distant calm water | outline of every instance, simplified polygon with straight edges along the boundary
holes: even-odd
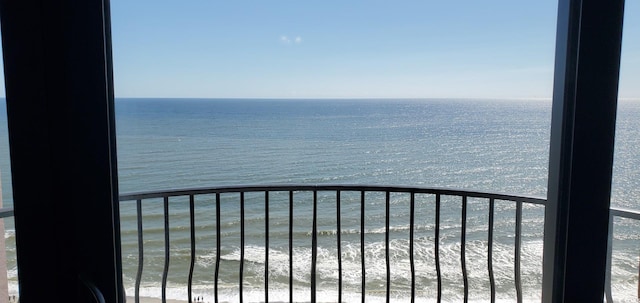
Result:
[[[365,184],[446,187],[539,196],[546,196],[551,102],[546,100],[244,100],[155,99],[117,99],[116,104],[120,193],[178,188],[205,187],[221,185],[299,183],[311,184]],[[613,205],[640,209],[640,102],[622,102],[619,110],[615,160]],[[616,224],[614,264],[614,294],[616,298],[634,300],[638,266],[638,223],[621,219]],[[524,221],[522,274],[525,298],[535,300],[540,296],[543,210],[539,207],[526,207]],[[486,247],[486,204],[479,202],[471,205],[469,217],[470,231],[467,250],[472,294],[478,300],[487,300]],[[500,298],[513,298],[513,204],[497,205],[504,219],[497,226],[496,267]],[[264,253],[261,213],[259,207],[249,210],[248,230],[256,230],[247,236],[245,279],[246,300],[262,300],[262,260]],[[446,204],[443,252],[444,291],[449,297],[460,298],[459,245],[455,243],[459,234],[459,203]],[[215,222],[206,201],[201,201],[199,239],[195,293],[211,299],[215,253],[212,227]],[[162,228],[151,221],[159,218],[158,203],[145,206],[148,212],[145,254],[144,295],[158,297],[162,265]],[[172,241],[175,251],[170,272],[170,297],[184,298],[186,273],[188,269],[188,233],[173,224]],[[132,295],[137,263],[135,210],[130,204],[121,208],[125,281],[128,293]],[[272,234],[274,246],[270,248],[271,300],[287,300],[288,249],[284,240]],[[406,278],[408,257],[405,253],[408,217],[399,210],[394,228],[394,280]],[[434,294],[433,247],[427,246],[415,248],[424,252],[415,259],[422,270],[417,274],[422,296]],[[5,204],[10,204],[5,108],[3,104],[0,114],[0,162]],[[321,301],[335,301],[335,263],[319,265]],[[367,261],[384,263],[384,242],[376,237],[382,233],[376,225],[367,229]],[[345,266],[356,265],[360,247],[348,241],[358,239],[358,226],[348,226],[343,224]],[[319,249],[320,259],[335,260],[335,228],[323,230]],[[239,245],[229,241],[222,252],[223,270],[230,274],[238,269]],[[360,276],[357,266],[350,276],[344,277],[346,300],[358,297]],[[311,250],[301,247],[296,253],[296,270],[305,272]],[[373,267],[366,274],[372,288],[384,279],[385,267]],[[222,280],[224,299],[236,300],[233,286],[237,279]],[[426,220],[417,226],[417,236],[433,237],[433,224]],[[173,215],[176,222],[185,222],[187,214],[177,203]],[[419,201],[425,219],[430,218],[431,201]],[[15,252],[13,232],[6,234],[10,259]],[[224,228],[231,235],[237,232],[237,222],[230,221]],[[297,210],[302,218],[310,215],[310,209],[302,204]],[[408,294],[398,287],[396,299],[405,300]],[[295,277],[302,290],[309,276]],[[374,220],[384,214],[371,211],[366,215]],[[306,301],[308,294],[301,290],[295,297]],[[369,203],[375,206],[378,200],[374,196]],[[273,210],[279,207],[275,198]],[[305,234],[302,221],[300,231]],[[10,274],[15,279],[15,268]]]

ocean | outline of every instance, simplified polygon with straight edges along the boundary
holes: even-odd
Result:
[[[551,107],[551,100],[457,100],[451,99],[395,100],[130,99],[118,98],[116,106],[119,188],[121,193],[228,185],[299,184],[353,184],[440,187],[546,197]],[[640,209],[640,101],[620,101],[618,116],[612,206]],[[639,224],[632,220],[615,219],[613,273],[613,295],[617,301],[636,302],[639,252]],[[249,196],[247,202],[247,230],[244,277],[245,302],[263,301],[264,220],[259,197]],[[469,201],[467,256],[472,301],[488,301],[488,279],[486,271],[486,201]],[[543,216],[543,207],[524,206],[522,265],[524,301],[539,301],[541,280]],[[459,242],[460,204],[455,200],[443,202],[442,254],[445,302],[461,301],[460,247]],[[514,204],[497,204],[496,244],[494,258],[499,301],[511,302],[515,296],[513,281],[513,248]],[[382,197],[373,195],[367,202],[367,216],[372,225],[367,227],[366,257],[374,265],[366,270],[369,302],[381,301],[384,296],[384,241]],[[197,201],[198,255],[194,277],[194,294],[212,300],[215,253],[214,222],[210,200]],[[163,261],[162,205],[152,201],[145,205],[145,266],[141,295],[159,298]],[[274,229],[270,236],[270,301],[288,301],[288,234],[277,229],[287,223],[279,215],[288,206],[276,194],[271,205]],[[168,298],[185,299],[189,256],[188,232],[180,222],[187,222],[188,213],[182,201],[172,203],[172,253]],[[409,273],[407,252],[408,218],[403,197],[394,199],[392,273],[394,301],[408,301],[407,277]],[[349,207],[359,200],[346,196],[344,210],[343,233],[344,301],[360,301],[359,222],[350,219]],[[318,251],[319,301],[329,302],[337,300],[335,228],[329,225],[321,231]],[[135,205],[124,202],[121,206],[121,220],[124,278],[127,294],[132,295],[138,262]],[[295,205],[299,220],[295,229],[301,246],[295,248],[296,301],[308,301],[310,247],[306,244],[310,227],[304,219],[311,215],[309,204]],[[435,274],[432,243],[416,247],[417,293],[421,301],[434,302]],[[229,240],[223,244],[221,294],[222,301],[237,301],[237,269],[240,251],[238,242]],[[0,111],[0,166],[5,206],[12,203],[6,133],[6,110],[3,101]],[[428,196],[417,201],[418,219],[415,236],[433,240],[433,203]],[[6,239],[11,291],[16,292],[15,239],[11,220],[7,219]],[[238,233],[238,222],[230,215],[223,224],[224,234],[231,238]],[[321,204],[335,218],[335,197],[321,196]],[[237,215],[237,203],[230,197],[224,212]]]

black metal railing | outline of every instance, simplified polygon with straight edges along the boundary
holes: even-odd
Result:
[[[479,198],[488,201],[487,236],[487,270],[489,282],[490,301],[495,303],[497,290],[494,266],[494,230],[496,201],[507,201],[515,203],[514,272],[513,280],[516,288],[516,301],[522,302],[522,280],[520,268],[522,227],[522,210],[524,204],[543,205],[546,200],[539,198],[446,189],[380,186],[312,185],[278,185],[268,186],[222,187],[178,190],[125,194],[120,196],[121,206],[135,202],[137,249],[137,271],[135,279],[135,303],[140,302],[140,291],[145,253],[144,229],[143,222],[144,216],[142,207],[143,201],[159,199],[162,209],[164,244],[164,262],[162,274],[162,299],[165,303],[169,267],[172,254],[171,240],[169,231],[172,227],[169,206],[170,199],[188,197],[189,261],[187,298],[189,302],[196,302],[192,293],[195,263],[198,257],[196,249],[197,243],[195,226],[196,208],[196,197],[206,195],[214,195],[215,213],[215,243],[216,251],[214,275],[214,301],[218,302],[218,287],[221,259],[219,253],[224,236],[221,232],[222,203],[221,194],[239,194],[241,235],[245,233],[244,221],[245,193],[264,193],[265,221],[264,227],[267,235],[269,227],[269,196],[275,193],[285,193],[288,197],[288,207],[289,301],[293,303],[294,265],[293,267],[294,241],[291,232],[294,228],[294,193],[309,192],[313,194],[313,219],[311,236],[313,245],[310,289],[312,301],[315,301],[317,249],[318,225],[318,192],[335,192],[336,207],[340,211],[343,193],[350,192],[358,193],[360,197],[360,244],[365,242],[365,223],[366,193],[375,192],[385,194],[385,249],[386,285],[385,289],[386,301],[390,300],[390,269],[392,265],[389,260],[390,224],[390,195],[394,193],[409,194],[409,235],[410,291],[411,303],[416,299],[416,270],[414,246],[415,241],[414,236],[416,216],[415,196],[419,194],[433,195],[435,223],[433,240],[436,277],[436,293],[437,303],[442,301],[442,285],[441,254],[440,250],[442,206],[443,197],[458,197],[461,203],[460,250],[460,263],[463,279],[463,300],[468,302],[469,294],[465,252],[466,242],[467,201],[471,198]],[[605,288],[606,302],[613,302],[611,287],[611,277],[614,224],[614,218],[624,218],[640,221],[640,211],[617,208],[612,207],[610,216],[609,241],[607,264],[608,269]],[[341,226],[342,212],[336,211],[336,221],[338,287],[337,302],[343,302],[342,292],[343,274]],[[367,261],[365,257],[364,245],[361,245],[360,261],[362,302],[365,302]],[[239,300],[242,301],[244,249],[241,249],[238,273]],[[269,274],[265,269],[264,286],[264,301],[269,302]],[[13,208],[0,208],[0,218],[14,217]],[[264,264],[268,267],[269,249],[265,249]],[[265,237],[265,247],[269,247],[269,237]],[[244,237],[240,237],[242,247],[244,247]]]
[[[170,199],[188,197],[189,263],[187,298],[189,302],[195,302],[192,292],[195,264],[198,257],[196,249],[196,197],[206,195],[214,195],[215,212],[214,216],[216,234],[215,241],[216,253],[214,275],[215,302],[219,302],[218,293],[221,259],[218,253],[224,236],[221,232],[222,203],[221,194],[238,194],[240,203],[240,217],[244,218],[245,193],[264,193],[265,220],[264,225],[265,235],[269,234],[269,218],[270,194],[285,193],[288,197],[288,231],[289,301],[294,302],[293,292],[294,276],[293,267],[294,244],[292,232],[294,228],[294,193],[309,192],[313,193],[312,255],[311,284],[309,288],[312,300],[315,301],[317,252],[318,222],[318,192],[335,192],[336,209],[340,210],[342,202],[341,193],[356,192],[360,197],[360,243],[364,244],[366,223],[365,208],[365,194],[371,192],[383,193],[385,197],[385,232],[386,301],[390,300],[390,269],[392,265],[389,258],[390,226],[390,195],[394,193],[404,193],[410,196],[409,230],[410,296],[412,303],[416,297],[416,270],[414,246],[414,235],[416,223],[416,208],[415,197],[419,194],[433,195],[435,224],[433,235],[436,278],[436,298],[439,303],[443,298],[440,242],[442,231],[441,220],[442,197],[458,197],[461,203],[460,260],[463,288],[463,301],[469,301],[469,290],[465,250],[467,233],[467,207],[469,198],[479,198],[488,201],[487,234],[487,269],[489,283],[490,301],[495,303],[497,291],[494,264],[494,233],[496,201],[507,201],[515,203],[514,280],[516,291],[516,301],[522,302],[522,279],[520,270],[522,221],[523,204],[544,205],[546,200],[539,198],[445,189],[378,186],[357,186],[335,185],[316,186],[306,185],[279,185],[273,186],[221,187],[124,194],[120,196],[121,206],[135,202],[137,249],[137,268],[135,280],[135,303],[140,302],[141,281],[144,268],[145,248],[143,220],[145,216],[142,209],[143,201],[150,200],[150,204],[161,204],[164,237],[162,282],[162,298],[165,303],[169,266],[172,255],[169,207]],[[614,225],[615,218],[621,218],[640,221],[640,211],[612,207],[610,216],[609,239],[605,293],[606,302],[614,302],[611,289],[611,277]],[[338,286],[337,302],[342,302],[343,267],[342,252],[341,212],[337,210],[335,219],[336,225]],[[361,251],[360,260],[362,302],[365,302],[367,262],[364,251]],[[239,299],[242,301],[244,250],[241,250],[238,274]],[[264,301],[269,302],[269,273],[265,269],[264,286]],[[0,208],[0,219],[14,217],[13,208]],[[266,248],[264,267],[269,268],[269,250]],[[241,220],[241,234],[245,233],[244,221]],[[265,247],[269,247],[269,236],[265,238]],[[241,245],[244,246],[244,237],[241,237]],[[640,297],[640,281],[637,289]],[[154,202],[157,198],[161,203]],[[176,228],[185,226],[172,226]]]
[[[612,207],[610,208],[609,229],[608,247],[607,258],[607,270],[605,280],[605,298],[607,303],[611,303],[614,302],[611,285],[612,285],[612,270],[614,231],[614,222],[616,218],[623,218],[635,220],[640,222],[640,211],[635,210]],[[638,280],[638,285],[637,289],[638,293],[638,298],[640,301],[640,277]],[[640,274],[640,263],[638,268],[639,276]]]
[[[0,208],[0,218],[5,218],[12,217],[14,216],[14,212],[13,208],[3,207],[4,208]]]
[[[258,217],[264,221],[263,243],[265,251],[262,262],[264,269],[263,285],[264,297],[261,301],[269,302],[270,228],[277,224],[288,227],[288,300],[294,302],[294,265],[294,224],[304,218],[294,216],[294,208],[300,207],[307,202],[311,203],[310,222],[311,233],[305,236],[311,240],[311,257],[308,287],[311,302],[316,302],[317,285],[321,283],[317,278],[319,225],[335,224],[335,248],[337,252],[337,301],[343,301],[343,278],[347,272],[343,265],[343,235],[342,225],[346,217],[359,219],[360,272],[361,282],[361,301],[365,302],[367,292],[367,267],[374,265],[366,258],[365,243],[366,228],[372,219],[367,216],[370,210],[365,207],[379,208],[380,213],[384,222],[384,287],[378,285],[377,289],[384,289],[384,300],[390,302],[392,294],[392,282],[391,241],[399,235],[392,236],[391,219],[399,210],[397,201],[405,199],[408,212],[404,220],[408,220],[408,248],[409,276],[406,281],[410,290],[410,301],[414,302],[418,296],[416,289],[415,235],[417,206],[416,197],[428,197],[432,203],[422,204],[422,208],[432,204],[434,217],[433,238],[429,240],[423,237],[420,241],[433,241],[433,256],[436,274],[435,281],[437,303],[443,300],[443,280],[441,243],[443,239],[442,217],[452,212],[442,207],[444,202],[456,201],[459,205],[459,261],[462,278],[462,298],[465,303],[469,300],[469,287],[467,246],[469,202],[472,198],[475,204],[485,204],[488,208],[486,230],[487,275],[491,302],[495,302],[497,292],[494,262],[496,201],[504,201],[515,205],[515,229],[513,237],[513,280],[516,302],[523,302],[521,271],[522,212],[524,204],[544,206],[545,199],[471,191],[431,188],[382,186],[318,185],[275,185],[271,186],[238,186],[192,189],[127,194],[120,197],[121,206],[134,201],[136,206],[138,249],[138,269],[135,281],[135,303],[139,302],[145,252],[142,203],[147,200],[151,204],[162,203],[162,210],[164,238],[164,265],[162,269],[161,296],[164,303],[167,299],[167,286],[168,274],[172,258],[170,200],[181,199],[188,202],[188,220],[183,220],[189,230],[189,265],[187,298],[188,302],[195,302],[192,288],[197,245],[195,217],[198,212],[195,201],[206,200],[215,210],[214,218],[208,219],[215,221],[215,264],[213,269],[214,283],[213,288],[214,302],[219,302],[219,282],[221,278],[221,242],[227,236],[222,231],[221,221],[238,212],[240,249],[236,275],[238,281],[238,301],[243,302],[244,287],[246,224],[247,195],[251,195],[251,205],[262,205]],[[357,208],[350,212],[342,210],[346,196],[356,197]],[[373,205],[366,199],[372,193],[380,195],[380,203]],[[293,195],[306,194],[311,195],[311,201],[296,201]],[[335,216],[330,220],[326,210],[328,204],[335,205]],[[273,211],[278,211],[288,222],[275,222]],[[269,198],[286,201],[285,205],[274,208]],[[238,210],[224,212],[227,204],[237,205]],[[289,211],[284,216],[281,211]],[[230,194],[234,199],[227,199]]]

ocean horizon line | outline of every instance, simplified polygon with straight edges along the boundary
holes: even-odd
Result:
[[[175,101],[179,100],[202,101],[236,101],[271,102],[278,101],[287,102],[291,101],[298,102],[335,102],[339,101],[350,102],[387,102],[392,103],[396,102],[415,103],[442,102],[468,102],[472,103],[507,102],[515,103],[522,102],[547,102],[551,103],[552,98],[395,98],[391,97],[377,98],[266,98],[247,98],[239,97],[229,98],[217,97],[211,98],[189,97],[115,97],[116,102],[129,100],[133,101],[138,100],[149,101],[153,100],[160,101]]]
[[[551,102],[553,97],[501,97],[497,98],[487,97],[398,97],[152,97],[141,97],[115,96],[114,101],[133,100],[156,100],[160,101],[173,100],[214,101],[312,101],[344,101],[367,102],[375,101],[392,102],[420,102],[443,101],[470,102]],[[617,102],[630,103],[640,102],[640,97],[619,97]],[[6,102],[6,96],[0,96],[0,101]]]

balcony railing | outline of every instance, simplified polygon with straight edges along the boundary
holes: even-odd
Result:
[[[513,285],[515,302],[523,302],[521,263],[522,245],[523,208],[537,210],[538,218],[546,200],[539,198],[446,189],[407,187],[327,185],[277,185],[272,186],[223,187],[128,194],[120,197],[121,207],[135,202],[138,269],[135,280],[135,302],[139,302],[142,278],[146,265],[162,263],[160,289],[163,302],[167,301],[167,291],[172,260],[179,259],[188,266],[186,300],[195,303],[194,277],[197,260],[203,258],[198,247],[210,245],[214,261],[211,266],[199,269],[213,276],[213,302],[221,301],[221,287],[236,279],[237,287],[232,290],[238,301],[272,301],[270,283],[288,284],[288,298],[278,295],[276,301],[318,301],[319,287],[335,284],[335,297],[323,301],[364,301],[370,295],[387,302],[401,293],[412,302],[427,297],[441,302],[447,295],[460,296],[465,303],[470,299],[470,271],[477,279],[478,264],[487,262],[483,274],[488,277],[488,298],[495,303],[497,294]],[[155,227],[155,232],[163,234],[164,239],[149,240],[144,237],[154,233],[145,231],[144,222],[161,219],[164,224]],[[163,257],[145,263],[146,249],[153,242],[161,247]],[[245,273],[249,264],[263,266],[262,277],[249,276]],[[263,256],[257,261],[254,253],[248,260],[246,249],[263,246]],[[258,288],[264,297],[245,299],[245,287],[251,287],[252,294]],[[379,257],[366,250],[374,243],[384,243]],[[222,257],[231,253],[224,243],[234,243],[239,246],[234,258]],[[177,243],[171,239],[181,228],[188,243]],[[334,274],[327,277],[326,258],[334,258]],[[457,279],[462,286],[447,293],[443,289]],[[310,258],[301,257],[295,252],[310,245]],[[512,259],[512,275],[502,272],[507,259]],[[197,232],[207,229],[207,224],[211,225],[212,234],[196,237]],[[502,226],[513,225],[513,231],[496,230],[498,223]],[[431,271],[425,267],[429,261],[436,272],[433,276],[423,274]],[[368,272],[381,269],[382,275],[369,278]],[[478,260],[479,250],[486,250],[485,260]],[[495,259],[497,245],[502,253],[500,260]],[[457,262],[459,275],[450,273]],[[330,244],[335,254],[324,254]],[[511,253],[505,254],[504,247],[511,247]],[[348,288],[351,295],[347,298],[344,290]],[[151,217],[147,218],[143,209],[148,210]],[[441,247],[454,241],[453,247]],[[472,246],[474,251],[471,258],[468,251]],[[309,291],[303,299],[300,291]],[[309,266],[299,266],[300,262],[307,262]],[[188,254],[179,247],[187,246]],[[398,256],[407,256],[403,263]],[[129,233],[123,229],[123,239]],[[352,293],[359,293],[359,298],[354,298]],[[208,222],[202,225],[200,217]],[[176,214],[183,219],[173,219]]]
[[[612,281],[612,266],[614,242],[614,222],[616,218],[620,219],[624,218],[633,220],[640,221],[640,212],[632,210],[612,207],[610,210],[609,228],[609,232],[607,262],[607,274],[605,283],[605,289],[606,303],[614,302],[612,295],[612,291],[611,287]],[[637,297],[640,301],[640,277],[636,277],[638,278]],[[638,268],[639,276],[640,274],[640,263]]]
[[[156,259],[145,263],[145,250],[154,240],[144,240],[144,234],[153,234],[153,229],[145,228],[143,222],[161,221],[162,227],[154,231],[162,234],[162,250],[161,275],[150,284],[161,284],[162,301],[166,303],[171,259],[177,259],[178,252],[170,237],[177,230],[188,230],[188,273],[186,299],[190,302],[203,301],[202,296],[195,297],[192,288],[197,279],[194,275],[199,251],[197,246],[207,246],[207,237],[195,237],[203,226],[195,221],[201,212],[213,211],[213,217],[202,217],[214,225],[213,248],[215,253],[213,269],[210,273],[213,278],[214,302],[219,302],[219,282],[225,279],[221,270],[224,261],[221,255],[224,239],[238,237],[241,245],[235,276],[237,299],[241,302],[245,301],[243,294],[245,264],[260,261],[245,259],[246,220],[255,219],[256,214],[248,215],[243,209],[259,202],[263,205],[264,248],[279,244],[269,238],[269,229],[277,230],[281,223],[276,221],[286,217],[288,276],[288,301],[294,302],[294,285],[301,274],[309,277],[309,282],[303,289],[309,293],[312,302],[317,301],[318,271],[317,264],[321,263],[318,253],[318,240],[327,234],[319,226],[326,226],[326,206],[334,207],[335,240],[337,271],[336,286],[338,290],[334,301],[355,301],[343,296],[343,277],[357,274],[361,281],[358,301],[364,302],[368,294],[374,293],[366,286],[381,287],[367,280],[367,269],[381,264],[365,252],[368,223],[379,218],[367,216],[366,208],[382,206],[384,247],[383,267],[385,272],[383,285],[384,301],[390,301],[394,283],[407,283],[404,288],[396,287],[408,293],[411,303],[422,298],[418,290],[418,261],[426,251],[416,249],[416,243],[428,241],[433,243],[432,259],[435,270],[435,292],[427,299],[443,301],[444,267],[452,264],[443,264],[443,255],[451,252],[440,247],[449,237],[446,217],[453,213],[442,206],[452,201],[461,205],[453,212],[459,212],[459,257],[458,267],[462,277],[461,299],[466,302],[470,297],[468,265],[483,261],[467,257],[468,236],[475,232],[468,229],[470,205],[486,204],[486,268],[491,302],[495,302],[499,284],[494,263],[505,260],[495,260],[496,234],[496,223],[503,219],[496,220],[496,214],[505,212],[510,207],[495,207],[499,203],[513,204],[515,228],[513,236],[513,276],[509,275],[515,289],[514,301],[523,302],[521,270],[523,207],[544,207],[545,200],[539,198],[445,189],[378,186],[312,185],[278,185],[273,186],[223,187],[150,192],[121,195],[121,210],[132,205],[135,222],[134,234],[136,245],[135,303],[139,303],[142,278],[147,263],[158,263]],[[400,214],[408,223],[408,252],[409,274],[406,279],[398,281],[392,279],[392,268],[399,265],[391,263],[392,243],[397,235],[391,224],[400,203],[406,197],[409,215]],[[613,247],[614,219],[621,218],[640,221],[640,212],[611,207],[608,267],[608,273],[605,288],[606,302],[613,302],[611,287],[611,265]],[[297,273],[294,264],[296,245],[309,239],[312,247],[309,273]],[[358,268],[343,265],[343,246],[351,244],[343,235],[356,236],[360,251]],[[224,204],[236,205],[240,214],[236,219],[241,228],[239,236],[231,233],[221,224],[232,219],[234,213],[226,211]],[[295,213],[306,205],[311,209],[310,233],[296,233],[297,221],[306,221]],[[433,214],[433,238],[415,237],[420,225],[416,221],[425,222],[424,213]],[[269,302],[270,270],[264,270],[262,301]],[[344,220],[359,217],[359,230],[343,231]],[[0,219],[14,216],[12,208],[0,208]],[[186,210],[188,219],[184,223],[174,216],[178,209]],[[269,269],[270,249],[265,249],[262,264]],[[286,209],[273,209],[275,202],[285,197]],[[355,196],[357,207],[348,206]],[[126,227],[123,227],[123,244],[127,236]],[[382,198],[382,204],[375,204],[376,198]],[[426,212],[420,210],[425,207],[431,209]],[[175,209],[169,208],[175,202]]]

